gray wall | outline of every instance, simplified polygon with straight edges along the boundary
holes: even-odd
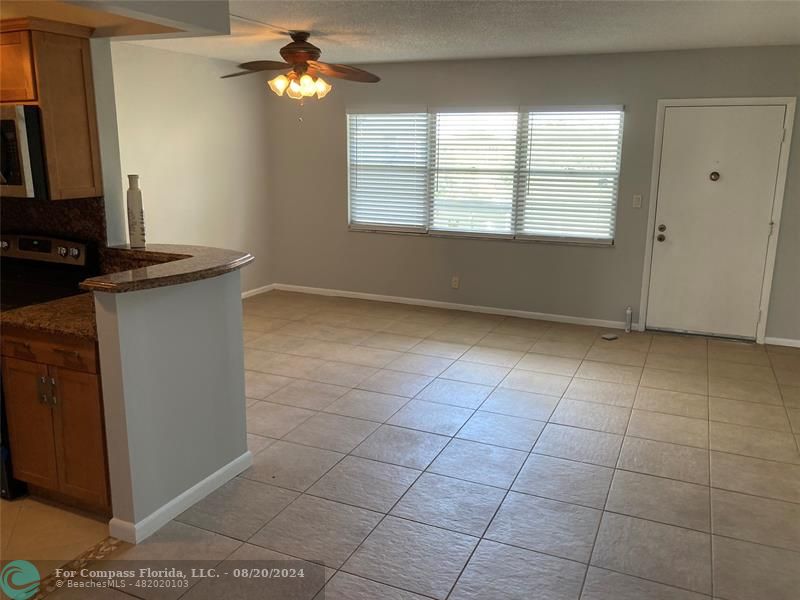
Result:
[[[114,105],[104,107],[106,113],[115,111],[115,122],[101,122],[101,140],[109,143],[110,151],[104,154],[106,208],[110,243],[125,242],[127,230],[124,207],[127,173],[140,174],[148,243],[195,244],[245,250],[256,256],[256,262],[242,272],[243,290],[254,289],[270,283],[267,224],[270,220],[267,191],[268,138],[266,101],[263,82],[255,78],[220,79],[221,75],[235,71],[235,66],[228,62],[121,42],[113,42],[109,51],[114,74],[106,73],[101,83]],[[115,172],[108,168],[116,158]]]
[[[639,306],[648,209],[657,99],[664,98],[780,96],[800,96],[800,46],[501,60],[370,65],[383,82],[370,85],[334,81],[334,91],[323,101],[309,100],[301,110],[296,102],[270,95],[268,102],[270,139],[271,253],[273,281],[277,282],[621,321],[626,305]],[[345,107],[359,104],[392,105],[415,104],[468,106],[625,104],[626,110],[616,243],[610,248],[348,232]],[[795,127],[767,336],[800,339],[800,124]],[[631,197],[639,192],[645,199],[642,209],[632,208]],[[450,289],[450,275],[461,274],[461,289]]]

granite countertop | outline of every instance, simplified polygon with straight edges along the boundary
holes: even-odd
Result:
[[[111,293],[121,293],[181,284],[218,276],[241,268],[253,261],[254,257],[250,253],[201,246],[153,244],[144,249],[133,249],[127,246],[110,247],[103,251],[103,260],[107,274],[87,279],[80,284],[83,290]],[[112,268],[116,264],[127,270],[119,270]]]
[[[128,247],[113,247],[103,249],[101,259],[106,274],[84,280],[80,285],[83,290],[113,293],[121,293],[180,284],[214,277],[241,268],[255,259],[250,253],[199,246],[153,244],[144,249],[132,249]],[[3,327],[21,328],[49,334],[64,335],[96,340],[97,336],[93,296],[90,292],[2,312],[0,319]]]
[[[97,340],[97,335],[93,295],[89,293],[81,294],[47,302],[1,312],[0,319],[3,327],[17,327],[48,334],[65,335],[86,339]]]

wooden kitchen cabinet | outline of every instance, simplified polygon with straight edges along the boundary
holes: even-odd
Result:
[[[2,350],[3,354],[3,387],[12,463],[16,478],[61,497],[73,500],[83,506],[104,511],[110,507],[102,398],[94,345],[58,340],[47,340],[38,335],[8,334],[4,331]]]
[[[14,31],[0,34],[0,82],[0,102],[21,102],[32,101],[36,99],[36,91],[33,72],[33,58],[29,31]]]
[[[97,197],[102,195],[100,155],[89,40],[91,28],[30,18],[0,21],[0,58],[2,62],[2,75],[0,89],[0,100],[4,104],[34,104],[40,108],[45,163],[47,174],[48,197],[52,200]]]
[[[50,489],[58,489],[59,484],[55,443],[54,427],[51,408],[43,399],[43,390],[47,382],[47,366],[33,362],[10,358],[3,358],[3,370],[4,402],[15,477],[33,484]]]
[[[105,445],[103,433],[104,429],[99,381],[96,375],[51,366],[47,369],[56,382],[52,393],[54,434],[58,471],[59,490],[63,493],[99,505],[107,504]]]

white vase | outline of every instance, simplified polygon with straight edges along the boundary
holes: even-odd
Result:
[[[134,174],[128,174],[129,188],[127,192],[127,206],[129,237],[129,244],[131,248],[145,248],[146,244],[145,237],[145,229],[141,189],[139,187],[139,176]]]

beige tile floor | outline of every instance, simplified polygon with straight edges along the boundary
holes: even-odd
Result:
[[[579,600],[795,600],[800,587],[800,351],[695,337],[632,333],[610,342],[600,339],[601,329],[438,309],[286,293],[268,293],[244,301],[248,433],[255,465],[125,555],[208,559],[225,562],[244,556],[268,559],[293,557],[327,565],[326,599]],[[212,584],[192,587],[183,598],[215,597]],[[281,597],[314,599],[319,586]]]
[[[41,501],[25,497],[12,501],[0,500],[0,534],[2,545],[0,551],[0,561],[4,562],[21,559],[34,562],[43,578],[57,567],[73,559],[95,544],[108,537],[107,521]]]

